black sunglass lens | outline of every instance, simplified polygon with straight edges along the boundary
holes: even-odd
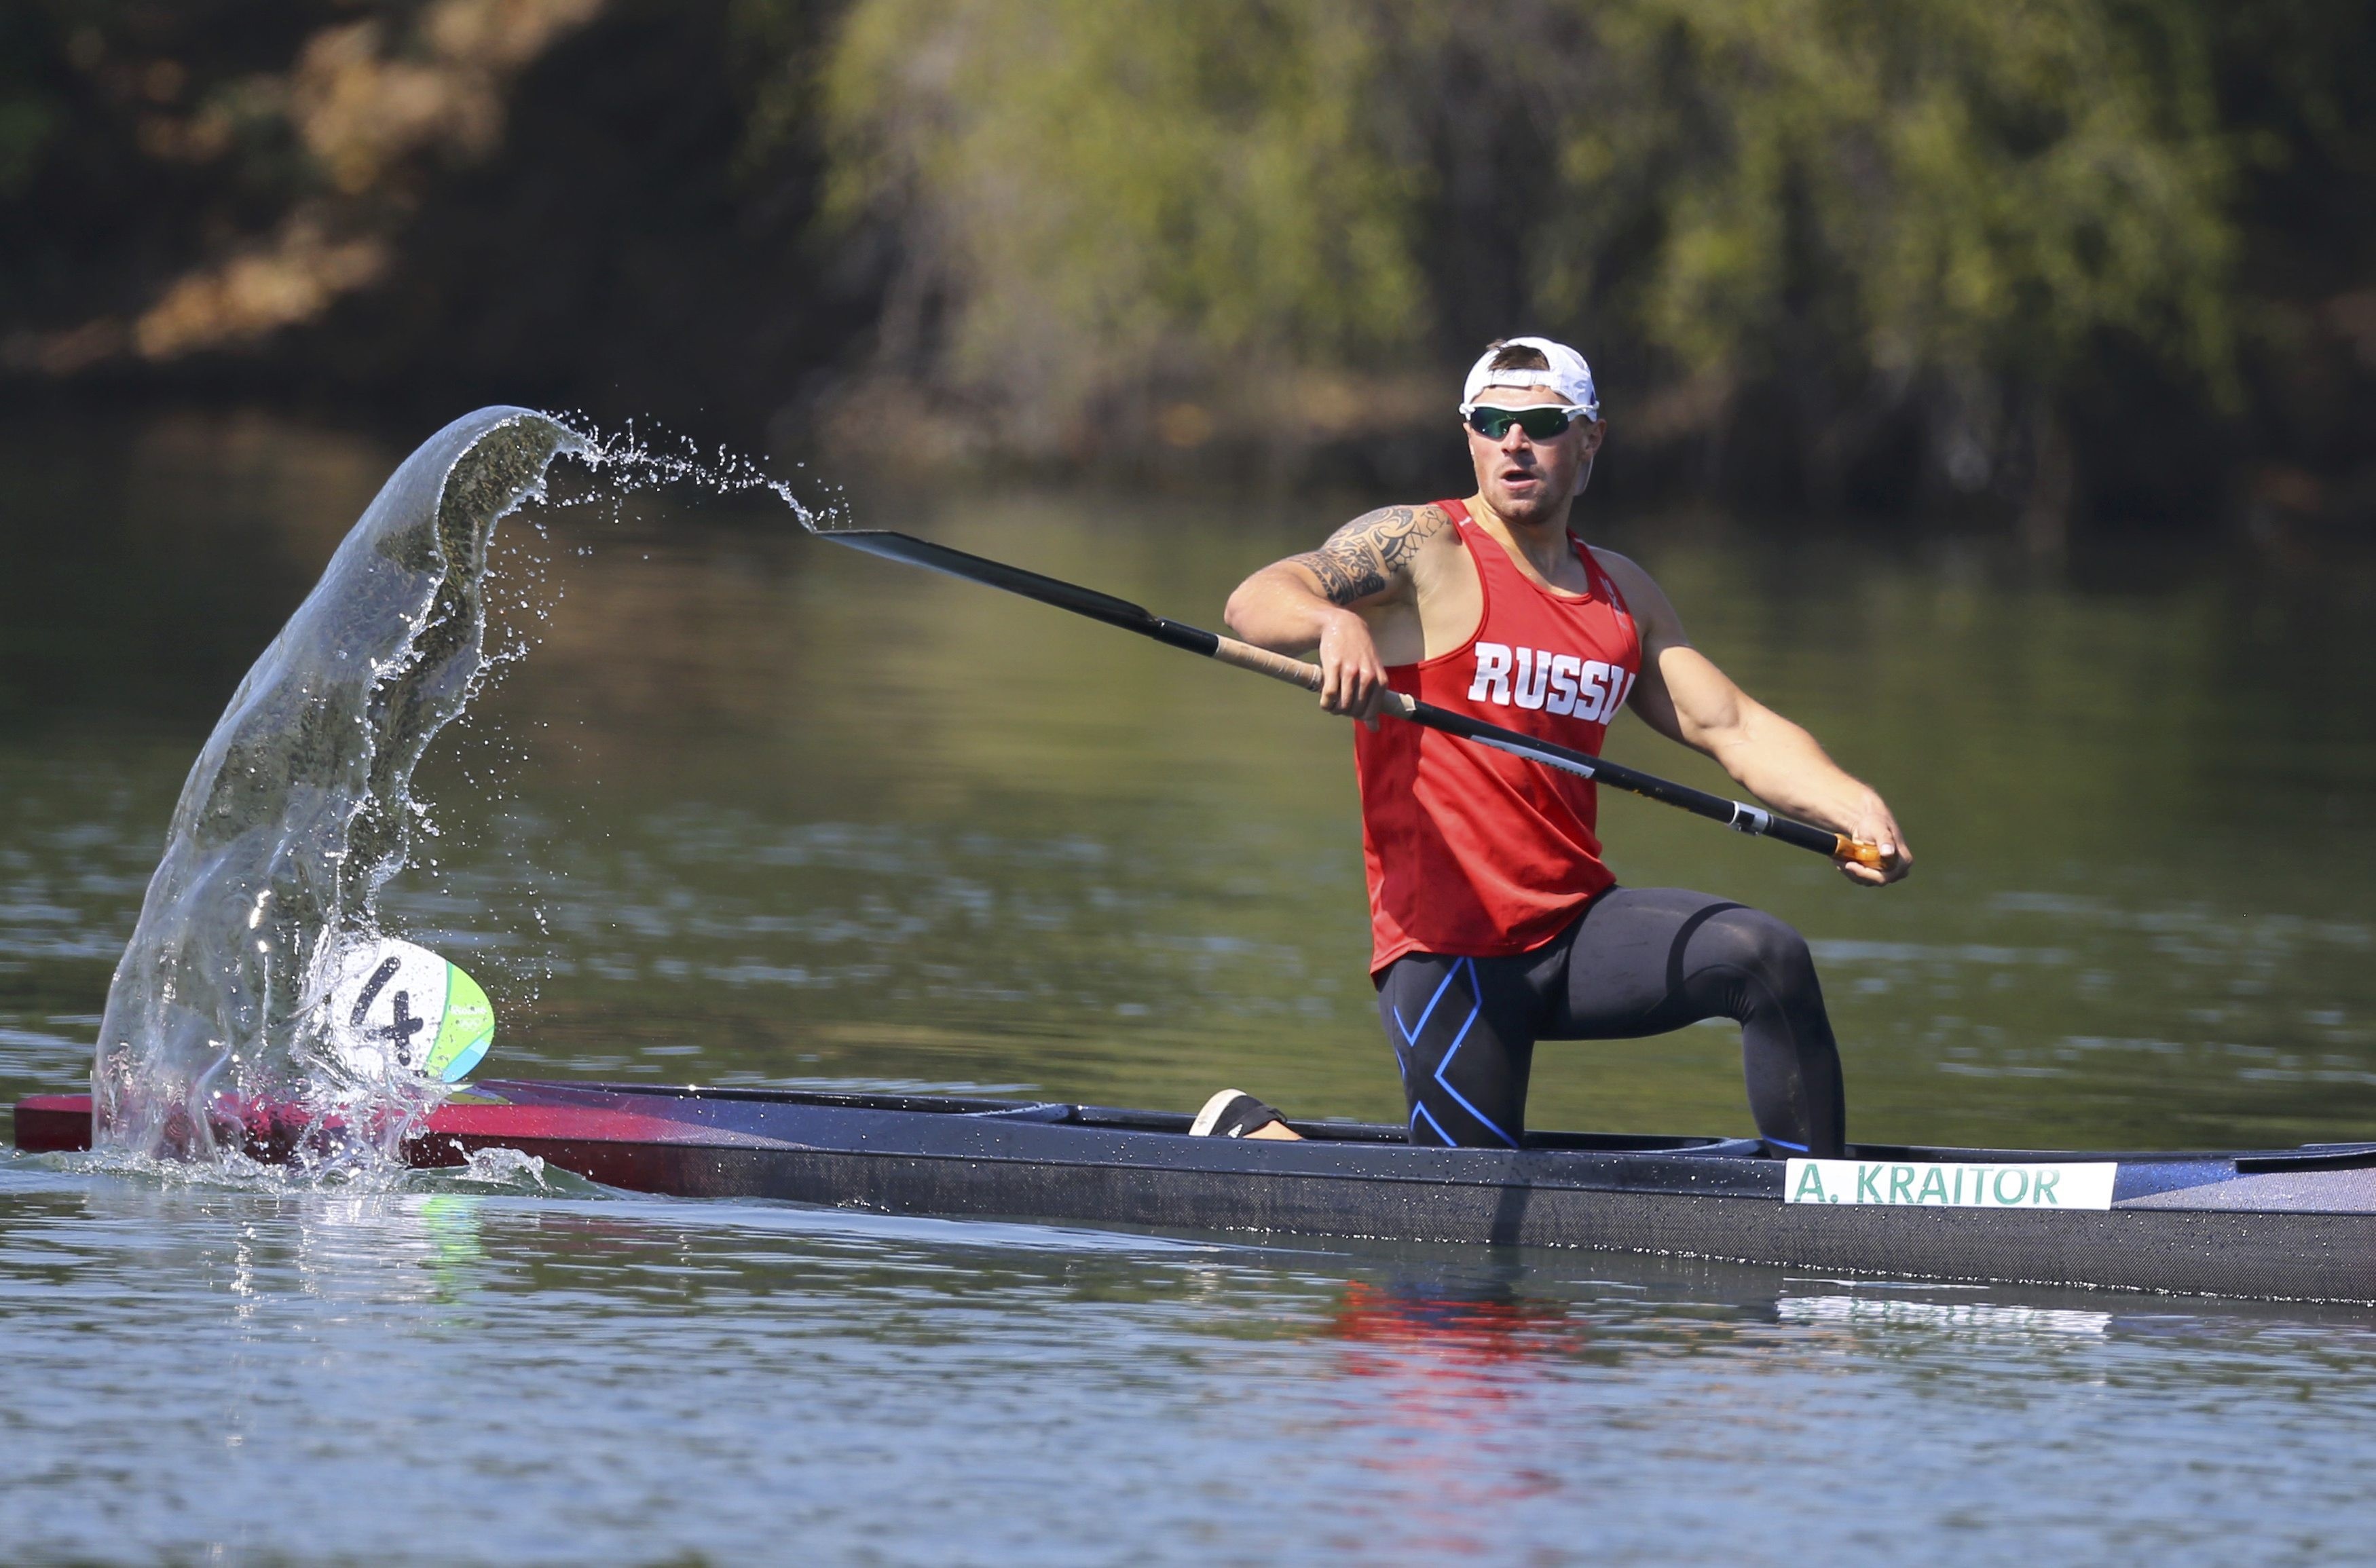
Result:
[[[1513,410],[1480,407],[1472,413],[1469,423],[1488,440],[1501,441],[1514,423],[1522,428],[1530,439],[1540,441],[1557,437],[1568,430],[1571,421],[1571,411],[1553,406]]]

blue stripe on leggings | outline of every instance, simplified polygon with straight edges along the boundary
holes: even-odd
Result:
[[[1469,975],[1472,999],[1471,1011],[1433,1074],[1434,1081],[1480,1124],[1512,1148],[1519,1147],[1518,1141],[1493,1123],[1455,1089],[1445,1075],[1466,1038],[1481,1015],[1481,984],[1476,974],[1473,958],[1463,957],[1454,972],[1464,967]]]
[[[1406,1044],[1415,1046],[1419,1031],[1423,1030],[1436,1006],[1458,972],[1458,965],[1449,969],[1423,1011],[1416,1027],[1403,1023],[1398,1008],[1392,1008],[1397,1026],[1403,1032]]]
[[[1520,1142],[1483,1114],[1443,1076],[1471,1029],[1481,1016],[1481,986],[1471,957],[1463,957],[1447,970],[1415,1025],[1405,1022],[1398,1007],[1390,1004],[1389,1009],[1408,1048],[1417,1049],[1419,1039],[1454,980],[1466,968],[1471,990],[1471,1008],[1432,1075],[1436,1083],[1481,1126],[1515,1150]],[[1448,1146],[1460,1146],[1422,1105],[1414,1107],[1412,1125],[1422,1114]],[[1408,1067],[1398,1049],[1397,1063],[1408,1094],[1409,1082]]]

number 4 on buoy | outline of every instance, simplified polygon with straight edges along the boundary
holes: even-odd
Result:
[[[341,1065],[359,1077],[418,1076],[450,1083],[463,1079],[487,1053],[493,1036],[493,1009],[483,989],[459,967],[417,944],[395,939],[376,939],[358,944],[341,956],[327,1003],[327,1035]]]

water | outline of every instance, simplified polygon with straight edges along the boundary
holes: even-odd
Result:
[[[1841,1562],[2347,1561],[2358,1556],[2376,1317],[2108,1294],[1852,1285],[1652,1260],[1242,1245],[626,1198],[515,1170],[309,1193],[98,1176],[18,1157],[0,1166],[0,1536],[20,1561],[1679,1561],[1801,1543]],[[1026,603],[802,540],[775,503],[659,497],[505,525],[496,571],[543,584],[498,632],[542,641],[434,744],[414,778],[437,830],[381,900],[386,924],[465,961],[496,997],[504,1071],[667,1081],[906,1084],[1184,1107],[1233,1082],[1301,1113],[1391,1116],[1398,1102],[1370,1001],[1348,742],[1294,694]],[[1815,940],[1844,1042],[1855,1136],[2008,1145],[2243,1144],[2366,1136],[2376,1127],[2376,904],[2368,893],[2376,679],[2357,648],[2376,598],[2370,563],[2133,551],[2047,573],[1974,544],[1781,540],[1717,519],[1640,517],[1609,530],[1666,582],[1702,646],[1888,792],[1921,858],[1908,885],[1860,894],[1812,859],[1612,795],[1603,812],[1621,876],[1709,887],[1776,909]],[[77,1083],[184,775],[230,692],[408,445],[234,416],[7,432],[0,450],[0,1093]],[[860,497],[861,518],[1051,570],[1209,624],[1234,579],[1373,498],[1265,500],[962,492]],[[1545,1048],[1533,1111],[1538,1124],[1747,1132],[1732,1034],[1708,1027],[1654,1042]],[[1709,785],[1715,775],[1625,726],[1612,753]]]
[[[474,1562],[1518,1562],[1725,1560],[1788,1540],[1843,1562],[1959,1562],[2132,1561],[2292,1562],[2354,1560],[2365,1532],[2363,1448],[2343,1435],[2376,1416],[2376,1340],[2363,1321],[2117,1298],[1866,1288],[1684,1265],[1224,1247],[1029,1228],[856,1218],[754,1206],[438,1193],[369,1201],[172,1193],[17,1170],[5,1179],[9,1449],[5,1510],[14,1560]]]

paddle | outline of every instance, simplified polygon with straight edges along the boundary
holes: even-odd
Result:
[[[887,529],[817,529],[818,536],[873,554],[992,586],[1312,691],[1320,689],[1323,675],[1314,665],[1152,613],[1139,605],[1079,586]],[[1752,836],[1767,837],[1807,850],[1878,868],[1883,861],[1879,848],[1751,805],[1669,781],[1583,752],[1414,699],[1404,693],[1387,692],[1386,710],[1396,717],[1684,810]]]

